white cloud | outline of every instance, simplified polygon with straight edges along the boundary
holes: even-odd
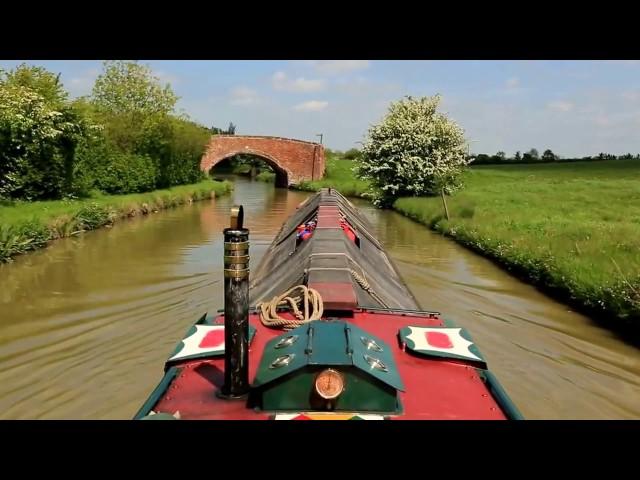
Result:
[[[272,77],[272,86],[277,90],[292,92],[314,92],[324,90],[326,86],[326,82],[321,79],[308,79],[301,77],[294,79],[289,79],[285,73],[281,71],[277,71]]]
[[[634,90],[630,91],[627,91],[622,93],[622,95],[623,99],[634,102],[640,100],[640,90]]]
[[[568,112],[572,110],[574,106],[573,102],[559,100],[558,101],[554,101],[550,102],[547,104],[547,108],[551,109],[551,110],[563,112]]]
[[[312,61],[311,63],[318,72],[327,75],[332,75],[345,73],[365,69],[370,66],[370,62],[367,60],[332,60],[330,61]]]
[[[518,77],[511,77],[506,81],[506,85],[507,89],[514,89],[520,86],[520,82]]]
[[[613,124],[611,120],[607,115],[603,114],[594,117],[593,122],[600,127],[607,127]]]
[[[322,111],[328,106],[328,102],[326,101],[311,100],[306,102],[301,103],[293,107],[294,110],[299,111]]]
[[[254,105],[259,103],[260,99],[256,91],[247,87],[239,86],[232,89],[230,93],[231,98],[230,103],[233,105],[245,106]]]

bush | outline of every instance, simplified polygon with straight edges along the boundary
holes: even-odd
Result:
[[[95,186],[105,193],[113,194],[138,193],[153,190],[156,183],[155,166],[153,161],[147,156],[123,153],[113,153],[109,157],[105,158],[103,163],[96,168],[96,175]]]
[[[11,83],[0,76],[0,196],[30,200],[60,198],[71,189],[76,145],[94,126],[89,124],[69,104],[53,104],[42,95],[25,85]]]
[[[381,122],[370,129],[362,153],[362,158],[357,169],[361,178],[371,182],[371,195],[377,206],[390,206],[399,196],[421,196],[438,194],[441,188],[450,193],[461,186],[460,176],[467,163],[465,155],[466,146],[462,129],[454,122],[441,113],[437,112],[440,96],[413,99],[409,97],[391,104],[387,115]]]
[[[34,220],[28,221],[18,225],[0,224],[0,263],[5,262],[13,256],[19,254],[42,247],[47,243],[50,238],[50,234],[47,228],[38,222]]]
[[[343,154],[343,158],[349,160],[353,160],[358,159],[361,157],[361,153],[358,149],[354,148],[353,148],[349,150],[348,150]]]

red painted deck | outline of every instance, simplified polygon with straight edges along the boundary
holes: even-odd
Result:
[[[399,420],[424,419],[507,419],[474,368],[458,361],[420,357],[402,350],[398,338],[399,329],[408,325],[425,326],[443,326],[441,319],[384,313],[375,313],[363,311],[355,314],[354,318],[346,320],[382,339],[392,347],[396,365],[407,390],[399,395],[405,412],[390,418]],[[247,408],[244,400],[221,400],[216,395],[223,382],[224,357],[209,360],[186,361],[179,365],[184,368],[152,410],[172,413],[179,411],[182,419],[268,419],[274,416],[272,412],[256,412]],[[249,366],[249,379],[253,381],[266,343],[274,337],[283,334],[282,330],[268,328],[262,325],[257,314],[251,314],[250,323],[258,330],[250,347]],[[223,316],[218,316],[215,323],[223,323]]]

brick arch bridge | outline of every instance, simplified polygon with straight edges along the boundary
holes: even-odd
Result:
[[[225,159],[241,154],[254,155],[259,157],[271,166],[276,173],[276,187],[286,187],[310,180],[318,180],[324,175],[325,167],[324,149],[321,144],[279,137],[258,136],[220,135],[216,135],[211,138],[201,161],[201,169],[206,172]]]

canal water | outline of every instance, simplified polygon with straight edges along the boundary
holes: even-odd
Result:
[[[17,257],[13,263],[0,266],[0,419],[131,419],[160,379],[164,362],[190,325],[205,312],[222,308],[222,230],[227,224],[231,205],[244,204],[246,224],[251,231],[251,262],[255,268],[283,222],[309,194],[273,188],[271,184],[236,177],[234,194],[120,222],[113,227],[58,241],[46,249]],[[484,259],[396,213],[377,210],[357,199],[354,203],[364,211],[412,291],[424,309],[437,310],[469,330],[497,376],[525,417],[532,419],[611,419],[640,418],[640,351],[561,303],[555,302]]]

